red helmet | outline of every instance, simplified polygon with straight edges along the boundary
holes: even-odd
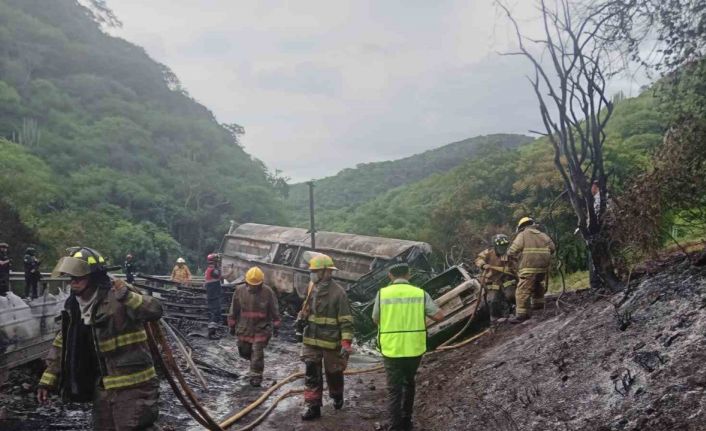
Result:
[[[217,261],[218,257],[218,255],[219,254],[213,253],[207,255],[207,261],[209,262],[213,262]]]

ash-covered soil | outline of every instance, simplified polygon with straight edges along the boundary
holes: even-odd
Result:
[[[552,300],[543,315],[518,326],[502,324],[474,345],[444,354],[428,356],[418,379],[419,394],[416,407],[417,428],[427,430],[589,430],[593,431],[624,430],[706,430],[706,268],[696,268],[683,261],[632,285],[634,291],[618,309],[623,293],[609,296],[588,292],[567,296],[557,310]]]

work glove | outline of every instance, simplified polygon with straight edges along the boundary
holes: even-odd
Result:
[[[351,354],[353,350],[351,343],[351,340],[342,340],[341,343],[342,348],[341,346],[340,356],[347,359]]]
[[[230,328],[234,328],[236,325],[236,319],[232,316],[228,316],[227,319],[227,323]]]
[[[273,326],[273,331],[272,333],[273,337],[277,338],[279,335],[279,327],[275,326],[274,328]]]

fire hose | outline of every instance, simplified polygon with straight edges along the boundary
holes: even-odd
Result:
[[[145,323],[145,328],[148,335],[148,343],[152,351],[153,355],[161,366],[173,391],[181,403],[187,411],[199,424],[212,431],[223,430],[210,416],[191,389],[188,385],[175,360],[170,347],[165,338],[159,323],[154,321]]]
[[[164,370],[170,385],[175,394],[188,413],[202,426],[210,430],[224,430],[237,422],[262,404],[275,392],[283,386],[304,377],[304,373],[296,372],[284,378],[264,392],[259,398],[238,412],[219,423],[215,423],[188,385],[184,377],[176,363],[170,347],[165,338],[161,328],[157,322],[149,322],[144,325],[147,331],[149,345],[158,361]],[[480,297],[473,312],[469,317],[466,325],[449,340],[430,353],[438,353],[462,347],[474,341],[488,333],[488,329],[468,339],[453,345],[447,345],[464,333],[476,315],[481,300]],[[253,429],[271,413],[281,401],[291,396],[302,393],[304,389],[292,389],[276,398],[266,410],[250,423],[237,431],[248,431]],[[374,372],[384,369],[383,365],[368,367],[370,368],[346,370],[344,375],[353,375]]]

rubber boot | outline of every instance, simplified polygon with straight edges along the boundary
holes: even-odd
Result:
[[[261,377],[250,377],[250,385],[253,387],[260,387],[261,385],[262,380]]]
[[[508,321],[509,322],[513,324],[518,324],[523,322],[529,319],[530,318],[529,315],[525,314],[521,314],[523,315],[516,315],[510,318]]]
[[[320,406],[309,406],[302,414],[301,416],[302,420],[311,420],[319,418],[321,414]]]
[[[343,395],[339,397],[333,397],[333,405],[334,409],[339,410],[343,407],[344,403]]]

